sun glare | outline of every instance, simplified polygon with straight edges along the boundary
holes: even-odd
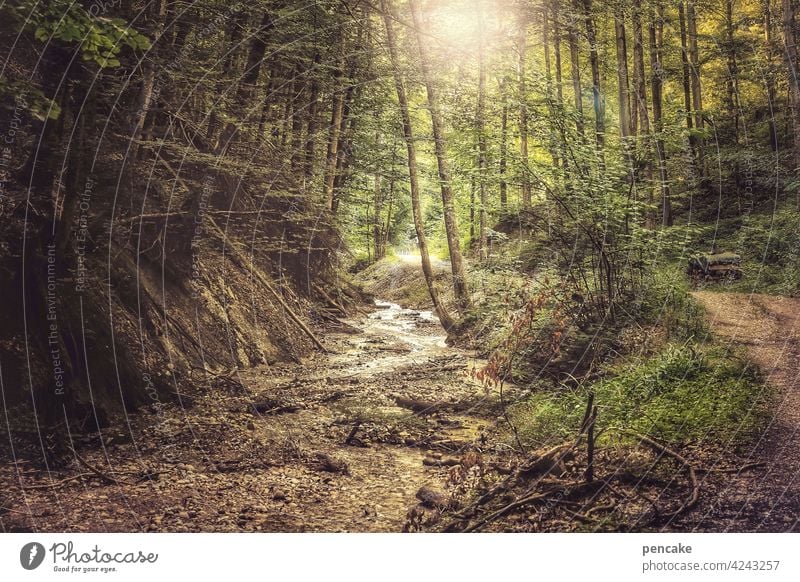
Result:
[[[442,2],[431,2],[429,8],[430,30],[433,36],[449,49],[454,49],[459,52],[472,52],[478,49],[480,41],[479,0],[449,0]],[[484,7],[485,19],[487,9]]]

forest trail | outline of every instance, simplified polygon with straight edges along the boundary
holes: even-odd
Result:
[[[800,515],[800,299],[757,294],[745,294],[702,291],[693,293],[707,311],[711,328],[721,337],[746,347],[751,360],[759,366],[767,382],[776,389],[774,413],[765,432],[748,453],[752,460],[766,463],[764,471],[734,475],[718,494],[704,521],[711,517],[717,531],[727,522],[730,531],[798,531]]]
[[[103,433],[103,442],[86,442],[80,450],[84,461],[121,481],[116,484],[85,471],[83,479],[74,479],[77,460],[71,470],[49,476],[42,470],[0,475],[13,493],[13,512],[5,517],[15,531],[400,531],[422,485],[440,488],[461,451],[490,428],[497,416],[488,393],[468,372],[477,363],[470,352],[446,346],[440,323],[429,312],[404,309],[395,304],[377,301],[374,310],[324,331],[329,354],[317,354],[300,364],[283,364],[240,371],[234,376],[219,377],[211,390],[185,397],[186,411],[175,405],[133,416],[129,434]]]

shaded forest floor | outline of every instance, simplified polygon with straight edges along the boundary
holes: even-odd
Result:
[[[403,309],[385,302],[371,312],[324,332],[330,355],[316,355],[301,365],[288,364],[263,367],[216,378],[208,390],[182,398],[185,409],[172,405],[131,417],[130,432],[104,432],[84,444],[70,471],[48,473],[22,462],[4,464],[0,478],[6,497],[1,504],[11,510],[1,519],[5,531],[400,531],[420,486],[441,484],[462,451],[489,432],[496,416],[496,398],[467,374],[475,363],[470,352],[446,347],[440,326],[429,313]]]
[[[503,402],[523,396],[516,388],[506,386],[504,394],[486,390],[469,372],[484,364],[470,351],[446,346],[440,327],[430,313],[378,302],[374,309],[323,330],[330,354],[317,354],[300,364],[280,364],[211,377],[204,389],[183,396],[183,405],[161,405],[131,417],[129,428],[76,438],[78,453],[69,468],[49,473],[23,459],[36,457],[36,451],[17,450],[18,462],[4,462],[0,474],[4,512],[0,526],[7,531],[399,531],[408,526],[411,508],[432,508],[470,497],[470,486],[455,476],[474,475],[468,464],[502,480],[515,465],[503,419]],[[797,392],[800,349],[800,299],[699,291],[695,295],[707,309],[713,330],[728,341],[744,345],[778,393],[773,420],[763,435],[748,448],[707,450],[688,447],[683,453],[700,469],[698,505],[680,516],[634,529],[682,531],[790,531],[797,528],[800,509],[800,396]],[[553,515],[552,508],[528,510],[496,521],[490,531],[608,530],[628,528],[613,518],[614,504],[600,503],[604,479],[616,473],[614,451],[598,451],[599,494],[586,503],[613,512],[601,520],[556,519],[549,525],[541,523],[542,515]],[[655,482],[643,490],[668,505],[684,496],[685,486],[662,488]],[[573,503],[575,517],[585,516],[579,502]],[[579,457],[573,464],[579,473],[583,462]],[[676,479],[668,470],[666,480]]]

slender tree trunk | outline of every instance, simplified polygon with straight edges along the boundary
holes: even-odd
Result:
[[[382,219],[381,217],[383,200],[381,178],[380,174],[374,174],[374,184],[373,199],[374,205],[373,228],[373,232],[374,258],[376,262],[382,259],[385,255],[385,249],[383,245]]]
[[[573,16],[570,25],[568,33],[568,38],[570,50],[571,72],[571,76],[573,87],[574,101],[576,113],[576,128],[578,133],[581,137],[585,137],[582,95],[582,91],[579,56],[578,33],[576,20],[577,16]],[[579,0],[574,0],[574,8],[577,15]]]
[[[479,256],[482,261],[486,259],[488,255],[487,220],[488,192],[488,170],[487,159],[486,114],[486,74],[485,37],[485,26],[482,1],[478,0],[479,40],[479,81],[477,114],[476,118],[477,124],[479,157],[478,161],[480,180],[479,233]]]
[[[775,56],[773,34],[772,13],[772,0],[763,0],[764,24],[764,37],[765,49],[766,71],[765,75],[766,81],[769,115],[769,128],[770,148],[774,151],[778,149],[776,125],[775,126],[774,112],[777,106],[776,99],[776,88],[774,66],[774,58]]]
[[[154,59],[143,59],[142,68],[142,84],[136,99],[136,104],[130,130],[131,138],[130,159],[137,159],[139,151],[138,141],[141,136],[142,129],[151,106],[156,75]],[[157,0],[153,7],[154,15],[154,23],[153,38],[156,42],[163,32],[167,8],[165,0]]]
[[[650,131],[646,82],[646,77],[644,55],[644,46],[643,29],[640,10],[637,7],[632,14],[634,47],[634,103],[632,106],[632,116],[635,111],[635,120],[632,124],[633,134],[647,135]]]
[[[655,144],[658,163],[658,172],[662,205],[662,225],[667,226],[672,226],[672,211],[666,163],[666,152],[663,136],[662,89],[663,85],[662,80],[664,73],[661,58],[661,50],[663,39],[663,5],[659,3],[657,16],[651,12],[649,28],[649,43],[652,78],[651,84],[652,90],[653,118],[654,131],[656,135]]]
[[[476,239],[476,181],[474,175],[470,177],[470,192],[469,215],[469,235],[470,247],[474,246]]]
[[[587,39],[589,46],[590,63],[592,74],[592,82],[593,104],[595,119],[595,142],[601,157],[604,146],[605,131],[604,116],[604,105],[602,99],[598,47],[598,44],[595,23],[592,13],[592,0],[583,0],[584,14]]]
[[[266,89],[264,98],[262,103],[262,107],[258,130],[259,139],[264,139],[266,130],[272,119],[272,105],[275,100],[275,93],[277,85],[277,76],[278,78],[277,68],[272,68],[269,72],[269,78]]]
[[[506,78],[501,83],[500,90],[502,103],[501,108],[501,125],[499,163],[499,182],[500,204],[503,211],[507,209],[508,204],[507,193],[507,179],[506,181],[507,165],[508,133],[508,110],[509,112]]]
[[[642,152],[645,161],[643,170],[647,201],[652,204],[654,195],[653,166],[653,154],[647,98],[646,78],[644,56],[644,42],[640,8],[634,6],[632,15],[633,33],[633,64],[634,72],[633,91],[634,99],[631,105],[632,113],[632,130],[634,135],[639,136],[637,140],[637,149]],[[652,212],[648,212],[647,226],[653,226],[654,222]]]
[[[236,112],[241,115],[246,109],[246,104],[253,96],[260,76],[260,72],[263,64],[267,46],[265,35],[270,31],[273,26],[273,20],[270,13],[265,12],[257,30],[253,34],[247,59],[245,69],[241,77],[237,92],[237,104],[240,110]]]
[[[553,36],[553,40],[555,64],[555,76],[556,100],[559,118],[563,118],[564,107],[563,96],[563,82],[562,67],[561,44],[562,41],[560,4],[559,0],[552,0]],[[559,145],[561,156],[561,161],[567,188],[571,188],[566,142],[567,138],[564,124],[559,122]]]
[[[553,77],[551,51],[550,14],[549,0],[543,0],[542,11],[542,39],[544,51],[545,69],[547,101],[551,114],[554,114],[554,102]],[[555,134],[551,132],[548,146],[550,151],[554,169],[561,167],[558,147]]]
[[[528,147],[528,110],[526,101],[527,97],[526,61],[527,53],[527,17],[523,14],[519,14],[519,28],[517,32],[517,45],[518,55],[517,66],[518,86],[520,150],[520,162],[522,174],[520,182],[520,196],[523,208],[530,208],[532,199],[530,179],[528,173],[529,154]]]
[[[332,208],[333,215],[337,214],[342,192],[343,192],[346,184],[352,174],[351,168],[352,164],[353,151],[352,144],[356,126],[357,118],[351,114],[352,103],[356,94],[356,90],[355,86],[351,84],[348,88],[345,98],[341,125],[339,135],[339,145],[337,149],[337,161],[334,182],[334,198]]]
[[[630,96],[630,84],[629,80],[627,46],[626,32],[624,22],[624,14],[620,9],[614,16],[617,64],[619,116],[620,134],[627,150],[628,146],[628,138],[636,131],[632,129]]]
[[[312,78],[311,81],[308,112],[308,117],[305,148],[305,158],[304,169],[305,179],[307,184],[313,182],[315,170],[317,122],[319,101],[319,96],[320,86],[318,78],[321,59],[320,53],[316,52],[313,59],[313,67],[311,73]]]
[[[224,94],[228,85],[228,81],[224,77],[230,73],[237,56],[239,43],[241,38],[241,34],[247,22],[247,13],[243,10],[238,10],[231,20],[227,28],[227,32],[224,46],[231,48],[224,55],[221,61],[221,73],[223,78],[217,81],[215,95],[218,96]],[[216,150],[216,136],[220,123],[220,118],[218,114],[218,109],[222,104],[218,101],[208,115],[208,124],[206,134],[206,141],[212,150]]]
[[[687,3],[687,30],[689,38],[689,47],[691,79],[692,100],[695,122],[695,128],[702,131],[704,127],[702,96],[702,86],[701,82],[696,18],[694,2],[690,0]],[[697,149],[698,167],[701,177],[705,175],[704,145],[704,141],[702,137],[698,137],[697,142]]]
[[[791,122],[792,157],[790,173],[794,176],[800,169],[800,73],[797,43],[796,4],[791,0],[782,0],[783,12],[783,39],[788,73],[789,95],[789,110]],[[800,189],[797,189],[797,206],[800,211]]]
[[[725,49],[728,72],[726,80],[727,96],[729,112],[733,122],[733,140],[736,145],[739,141],[740,117],[739,97],[738,66],[736,52],[733,16],[734,0],[725,0],[725,30],[726,34],[725,43],[726,45]]]
[[[329,211],[333,211],[334,203],[334,182],[338,155],[339,137],[342,121],[346,89],[342,86],[342,81],[344,61],[342,56],[334,74],[333,93],[326,160],[326,164],[323,182],[325,205]],[[341,55],[344,55],[345,43],[344,31],[342,31],[341,46]]]
[[[682,77],[682,81],[687,130],[689,134],[689,147],[692,159],[692,164],[696,164],[696,153],[698,149],[696,137],[693,130],[694,126],[691,88],[690,56],[684,4],[682,0],[678,4],[679,21],[681,45]]]
[[[444,130],[432,73],[426,45],[427,39],[422,32],[422,20],[416,0],[410,1],[420,58],[420,65],[425,84],[432,125],[434,143],[441,188],[445,228],[450,255],[454,290],[457,304],[461,310],[468,310],[471,303],[468,290],[464,264],[460,249],[460,238],[454,204],[450,173],[447,160],[446,147],[444,139]]]
[[[387,41],[392,69],[401,117],[404,138],[406,145],[413,219],[424,277],[436,313],[445,330],[449,330],[454,326],[454,321],[441,301],[435,285],[433,272],[430,260],[424,228],[420,199],[420,191],[416,155],[416,148],[406,92],[400,70],[396,42],[393,29],[392,17],[388,0],[380,0],[381,10],[386,31]]]

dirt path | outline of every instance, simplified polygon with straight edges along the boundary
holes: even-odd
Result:
[[[10,531],[400,531],[421,485],[442,486],[452,461],[496,419],[491,398],[466,372],[474,362],[470,353],[445,346],[441,328],[430,314],[383,303],[374,312],[324,333],[330,354],[315,356],[301,365],[279,365],[240,372],[235,378],[219,377],[207,391],[185,398],[186,411],[172,404],[132,416],[129,432],[105,432],[79,448],[85,461],[120,483],[103,480],[76,459],[69,469],[48,476],[41,468],[4,462],[0,471],[0,490],[9,491],[0,525]],[[63,481],[74,477],[79,468],[84,478]]]
[[[800,299],[753,294],[720,293],[703,291],[692,294],[706,307],[712,330],[721,337],[746,347],[750,358],[759,366],[767,382],[777,389],[774,415],[767,428],[753,448],[744,454],[753,461],[765,462],[765,468],[757,472],[733,475],[714,491],[713,503],[702,516],[697,529],[740,531],[798,531],[800,512]]]

